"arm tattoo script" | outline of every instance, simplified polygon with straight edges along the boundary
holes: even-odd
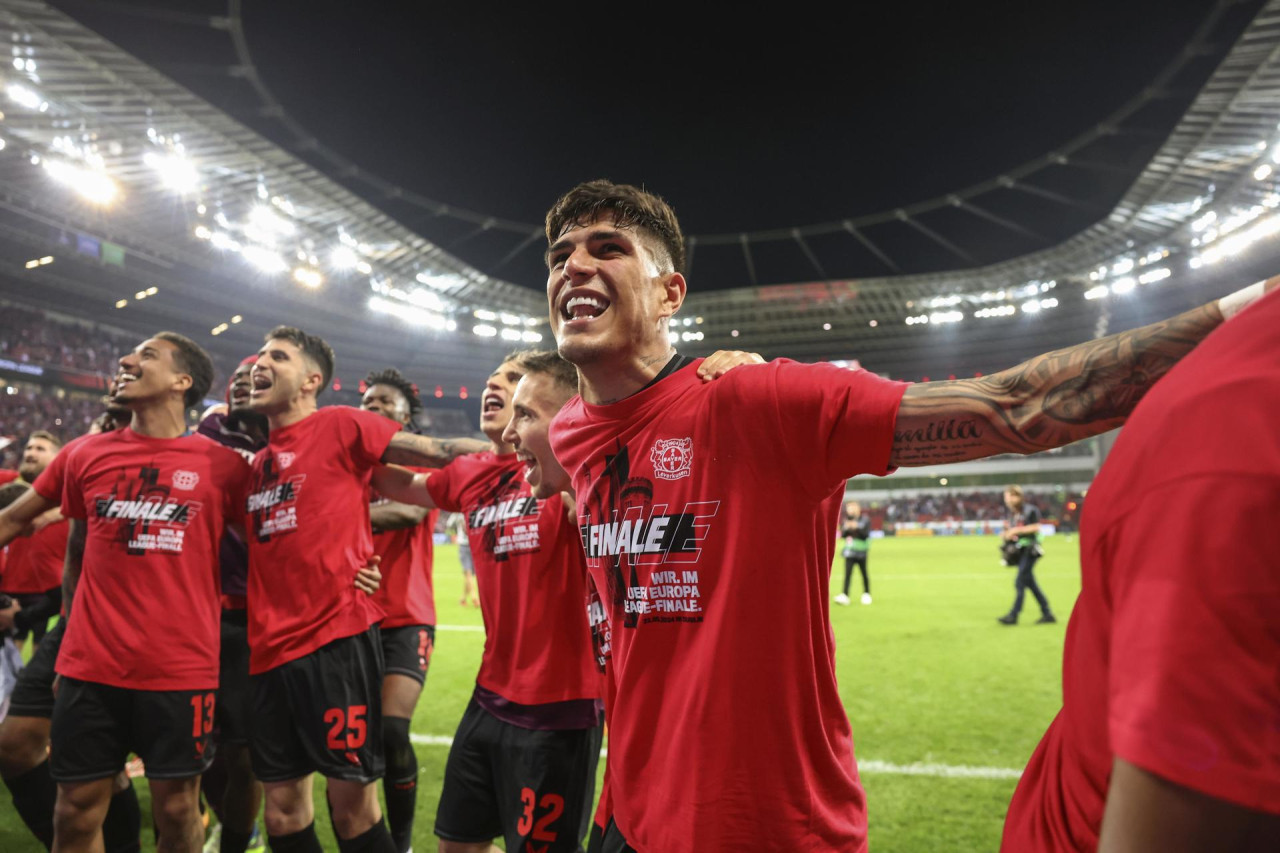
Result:
[[[1120,426],[1149,388],[1223,321],[1216,307],[1203,306],[1168,320],[1038,356],[1007,370],[982,378],[916,384],[907,388],[897,416],[891,462],[901,467],[965,461],[1003,453],[1030,453],[1061,446]]]
[[[442,467],[459,456],[480,452],[490,448],[490,443],[481,440],[466,438],[438,439],[405,432],[395,434],[380,461],[384,463],[423,467]]]

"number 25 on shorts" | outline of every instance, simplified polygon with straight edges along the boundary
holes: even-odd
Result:
[[[352,750],[361,748],[367,740],[367,724],[366,719],[367,705],[354,705],[347,708],[336,707],[328,709],[323,716],[323,720],[329,727],[326,745],[331,750]]]

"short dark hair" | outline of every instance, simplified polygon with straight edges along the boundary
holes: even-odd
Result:
[[[0,509],[4,509],[23,496],[30,487],[27,483],[21,480],[14,480],[0,487]]]
[[[558,354],[556,350],[546,350],[542,351],[526,351],[518,360],[526,375],[541,374],[549,376],[555,384],[572,395],[578,393],[578,379],[577,368]]]
[[[322,377],[322,385],[317,391],[317,397],[328,387],[336,368],[336,356],[331,346],[321,337],[309,334],[295,327],[281,325],[274,328],[265,335],[264,341],[279,339],[287,340],[296,346],[321,369]]]
[[[154,338],[173,344],[176,348],[174,361],[179,370],[192,378],[192,384],[184,394],[184,405],[189,408],[198,405],[208,393],[212,385],[214,377],[214,368],[212,360],[205,350],[189,338],[175,332],[163,331],[156,334]]]
[[[51,443],[56,447],[61,448],[63,444],[62,440],[52,433],[45,430],[34,430],[28,437],[28,442],[32,439],[40,439]]]
[[[655,239],[675,272],[684,273],[686,262],[685,240],[674,211],[666,201],[657,195],[631,185],[613,183],[607,180],[599,179],[580,184],[561,196],[547,213],[545,229],[548,243],[553,243],[570,227],[587,225],[609,213],[619,228],[631,227]]]
[[[369,373],[365,380],[368,387],[380,384],[387,385],[395,388],[402,393],[408,403],[409,411],[411,417],[422,411],[423,407],[416,385],[412,383],[394,367],[390,367],[383,370]]]

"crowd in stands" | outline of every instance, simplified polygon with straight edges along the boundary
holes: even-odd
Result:
[[[41,312],[7,304],[0,311],[0,356],[16,362],[56,367],[106,375],[114,373],[118,356],[133,347],[136,342],[94,327],[53,319]]]
[[[871,516],[873,529],[879,529],[888,524],[908,522],[920,523],[962,521],[991,521],[1004,520],[1008,513],[1003,501],[1003,488],[965,493],[948,492],[864,502],[864,511]],[[1046,520],[1078,518],[1084,498],[1078,492],[1056,491],[1040,493],[1028,492],[1025,497],[1026,503],[1036,506]],[[1068,508],[1074,503],[1074,509]]]
[[[87,394],[66,394],[60,397],[50,389],[36,386],[0,384],[0,440],[13,439],[0,453],[0,468],[16,468],[21,457],[23,445],[30,432],[41,429],[52,432],[65,442],[88,431],[91,423],[103,410],[101,397]]]

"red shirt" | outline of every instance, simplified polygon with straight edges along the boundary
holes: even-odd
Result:
[[[4,485],[17,480],[20,475],[17,470],[9,469],[0,469],[0,485]]]
[[[1081,524],[1082,589],[1067,631],[1063,670],[1064,705],[1037,748],[1017,788],[1005,823],[1003,851],[1093,851],[1097,845],[1113,761],[1117,756],[1171,782],[1246,808],[1280,814],[1280,572],[1276,572],[1280,541],[1280,445],[1280,354],[1275,333],[1280,327],[1280,294],[1275,292],[1216,330],[1150,391],[1129,420],[1089,492]]]
[[[594,406],[573,398],[551,425],[552,446],[574,482],[588,567],[609,611],[612,644],[609,773],[613,815],[626,840],[639,851],[724,850],[859,851],[866,847],[865,799],[854,760],[851,730],[837,690],[827,597],[837,512],[847,477],[887,472],[897,409],[906,385],[858,371],[780,361],[735,370],[713,383],[703,384],[690,365],[614,405]]]
[[[511,702],[528,705],[601,698],[600,679],[595,667],[585,608],[586,573],[579,541],[560,495],[538,502],[523,475],[525,466],[512,454],[500,456],[487,452],[461,457],[428,477],[427,486],[434,501],[441,509],[465,513],[486,633],[485,644],[477,684]]]
[[[62,675],[114,686],[147,690],[205,690],[218,684],[220,610],[216,550],[227,518],[239,511],[248,469],[242,457],[194,435],[170,439],[149,438],[127,428],[95,436],[63,449],[54,462],[66,458],[61,495],[63,516],[86,522],[86,540],[80,579],[55,669]],[[52,463],[37,480],[34,488],[46,498],[55,498],[59,469]]]
[[[11,594],[20,594],[44,592],[60,586],[69,526],[65,520],[47,526],[28,537],[18,537],[8,545],[0,591]]]
[[[411,625],[435,625],[436,619],[433,589],[433,534],[438,512],[432,510],[420,523],[411,527],[377,533],[373,535],[374,553],[382,558],[379,567],[382,577],[379,589],[373,598],[386,614],[382,622],[382,627],[389,628]],[[371,507],[386,501],[374,491]],[[428,469],[412,469],[423,472]]]
[[[289,426],[271,430],[269,445],[254,457],[252,485],[246,501],[249,548],[248,611],[251,673],[257,674],[303,656],[332,641],[360,633],[383,617],[382,609],[354,586],[356,570],[366,565],[373,551],[368,505],[371,475],[400,425],[384,417],[345,406],[327,407]]]

